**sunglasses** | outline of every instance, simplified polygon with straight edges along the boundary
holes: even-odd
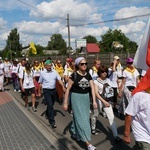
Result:
[[[127,62],[127,64],[133,64],[133,62]]]
[[[107,71],[101,71],[101,73],[107,73]]]
[[[80,66],[84,66],[85,65],[86,67],[88,63],[80,63]]]

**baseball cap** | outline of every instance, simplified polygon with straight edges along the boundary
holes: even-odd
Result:
[[[133,63],[133,58],[130,57],[126,59],[126,63]]]
[[[52,61],[50,60],[46,60],[45,63],[47,65],[52,64]]]

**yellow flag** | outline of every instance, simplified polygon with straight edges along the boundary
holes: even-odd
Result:
[[[31,42],[30,45],[30,49],[32,53],[33,54],[37,54],[37,50],[36,50],[34,42]]]

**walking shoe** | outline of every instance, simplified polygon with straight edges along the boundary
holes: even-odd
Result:
[[[115,143],[117,144],[121,142],[122,141],[120,137],[116,136],[115,139]]]
[[[96,150],[96,147],[91,144],[88,146],[88,150]]]
[[[19,93],[21,93],[21,90],[18,90]]]
[[[98,135],[98,131],[97,133],[96,129],[92,129],[92,134],[94,135]]]
[[[38,110],[34,107],[32,107],[32,110],[35,112]]]
[[[16,92],[16,89],[14,89],[14,92]]]
[[[30,108],[28,104],[25,104],[25,108],[28,110],[30,110]]]
[[[50,125],[53,127],[51,128],[57,128],[57,125],[55,124]]]

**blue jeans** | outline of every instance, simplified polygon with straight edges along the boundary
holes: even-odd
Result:
[[[56,100],[57,100],[57,96],[56,91],[55,89],[43,89],[43,92],[44,96],[47,106],[47,113],[49,122],[51,125],[55,124],[55,121],[54,116],[55,116],[53,107]]]

